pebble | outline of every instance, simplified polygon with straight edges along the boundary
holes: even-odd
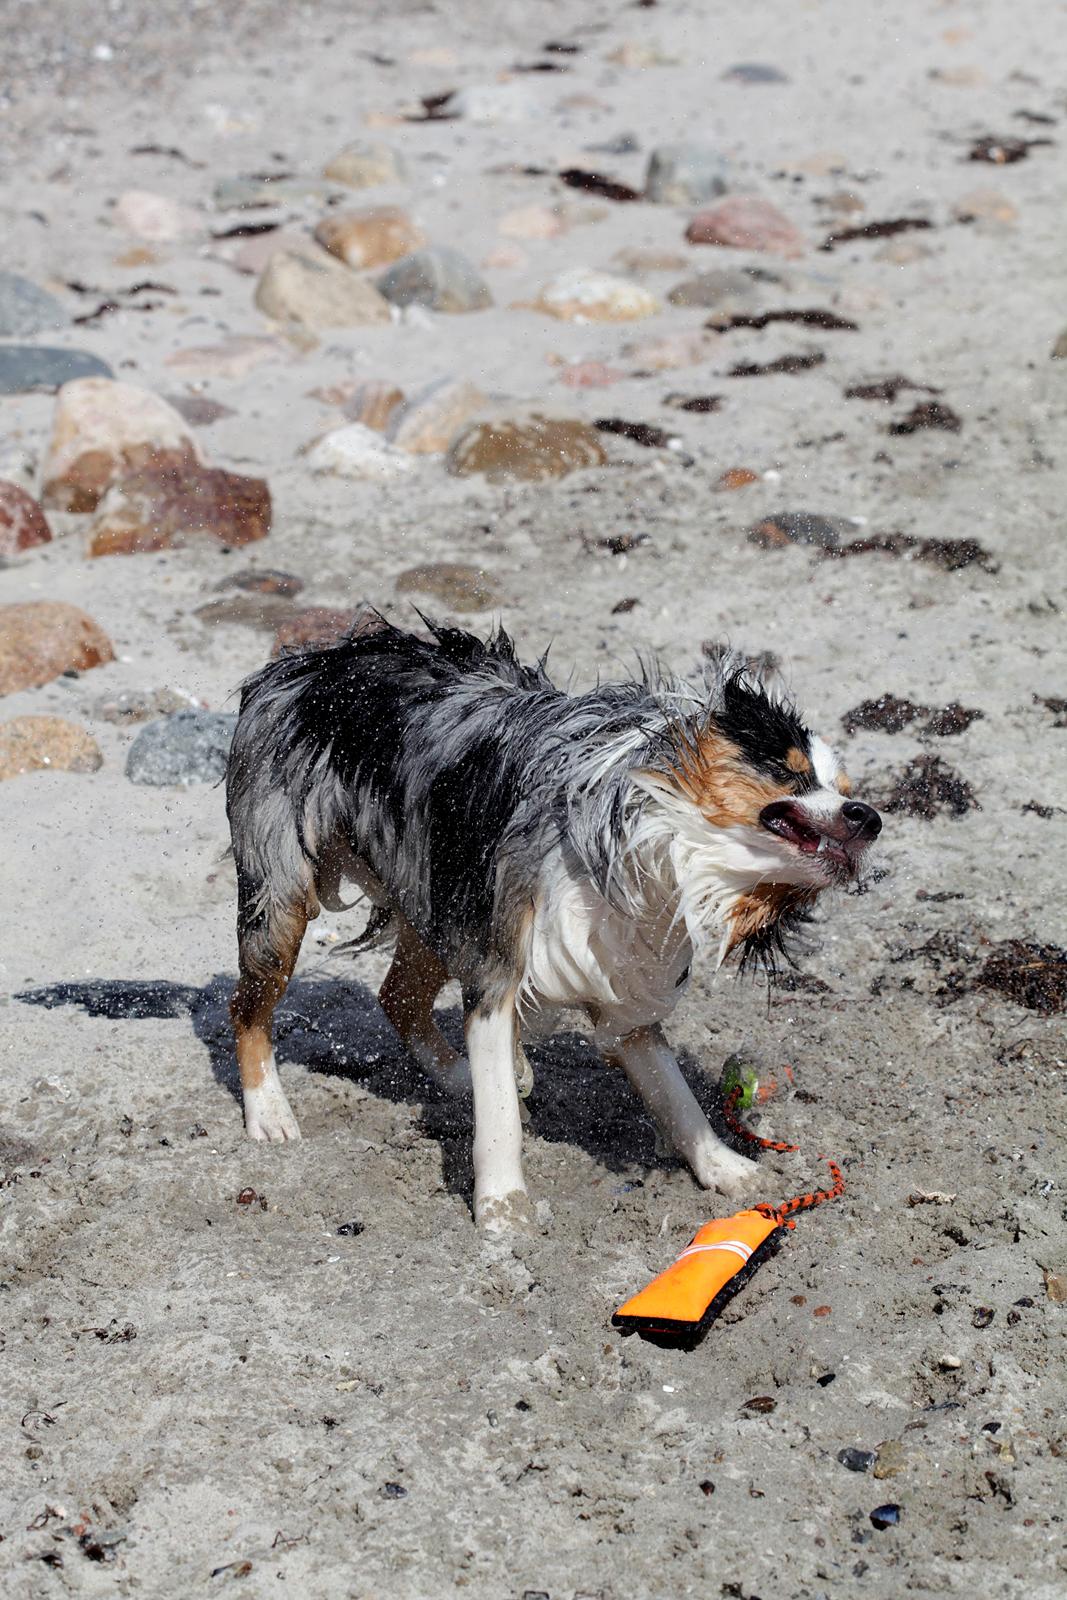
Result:
[[[489,250],[482,259],[481,266],[491,270],[519,270],[528,265],[528,256],[516,245],[499,245]]]
[[[34,335],[40,332],[67,326],[71,320],[67,311],[57,299],[26,278],[8,271],[0,270],[0,336],[7,338],[20,338]]]
[[[496,229],[503,237],[528,241],[555,239],[566,231],[566,223],[558,211],[546,205],[530,204],[509,211],[500,218]]]
[[[251,568],[228,575],[215,586],[220,592],[233,588],[243,592],[292,598],[301,593],[305,585],[301,578],[291,573],[271,568]]]
[[[684,270],[688,264],[688,259],[678,252],[646,247],[630,248],[619,250],[613,259],[614,263],[624,271],[639,275],[644,273],[677,271]]]
[[[673,305],[681,307],[713,308],[729,310],[734,306],[747,307],[757,299],[757,286],[752,277],[741,271],[726,269],[713,270],[699,273],[677,284],[668,292],[667,299]]]
[[[210,426],[222,419],[237,415],[234,409],[205,395],[169,394],[162,397],[192,426],[198,427]]]
[[[324,218],[315,229],[314,237],[327,251],[355,269],[366,269],[388,265],[421,248],[426,242],[425,235],[407,212],[398,207],[378,207],[355,211],[335,213]]]
[[[290,228],[276,228],[271,231],[241,240],[232,255],[223,249],[221,256],[233,270],[242,275],[259,277],[277,252],[310,253],[308,237]]]
[[[123,192],[115,203],[112,218],[116,225],[149,243],[170,243],[203,231],[204,223],[199,214],[165,196],[144,190],[131,189]]]
[[[937,1357],[936,1365],[942,1370],[951,1371],[959,1370],[962,1366],[962,1361],[960,1357],[951,1353],[943,1353]]]
[[[184,710],[145,725],[134,741],[127,755],[126,776],[134,784],[154,786],[169,786],[219,782],[225,775],[229,749],[237,719],[236,714],[196,710]]]
[[[90,531],[88,554],[92,557],[134,554],[185,546],[192,538],[207,538],[227,547],[240,546],[266,537],[271,527],[271,495],[265,480],[191,462],[175,467],[146,467],[128,475],[112,486],[99,504]]]
[[[385,144],[374,142],[358,142],[347,146],[328,162],[323,170],[325,177],[348,187],[358,189],[405,181],[407,175],[405,166],[400,156]]]
[[[907,1455],[904,1447],[899,1440],[888,1440],[878,1445],[873,1472],[875,1479],[884,1479],[897,1475],[907,1467]]]
[[[736,467],[725,470],[719,477],[714,486],[716,490],[727,492],[740,490],[760,481],[760,474],[748,468],[742,467]]]
[[[388,305],[375,288],[325,253],[315,259],[286,250],[274,253],[257,284],[254,303],[268,316],[279,322],[292,322],[311,328],[349,327],[385,323],[390,320]]]
[[[838,1461],[851,1471],[859,1473],[866,1473],[872,1468],[876,1460],[876,1452],[852,1447],[840,1449],[837,1456]]]
[[[220,180],[214,187],[213,200],[217,210],[237,210],[296,205],[308,202],[324,202],[328,197],[328,190],[320,179],[292,178],[272,179],[268,177],[241,175]]]
[[[702,362],[707,356],[709,348],[708,336],[702,332],[693,332],[685,334],[668,335],[628,346],[624,352],[639,370],[652,372],[673,370]]]
[[[492,482],[515,480],[535,481],[562,477],[577,469],[604,464],[608,458],[596,431],[590,424],[575,419],[553,419],[534,414],[521,421],[503,420],[474,423],[462,432],[448,450],[447,471],[456,476],[483,474]]]
[[[379,434],[360,423],[351,423],[322,436],[307,452],[308,464],[314,472],[361,480],[382,481],[399,476],[411,470],[412,462],[408,454],[383,440]]]
[[[103,765],[103,757],[96,743],[85,729],[56,716],[23,716],[0,724],[0,781],[41,770],[87,773],[98,770]]]
[[[66,383],[79,379],[92,377],[113,378],[113,371],[104,361],[86,352],[45,346],[0,345],[0,394],[12,394],[39,391],[54,392]]]
[[[952,213],[956,220],[964,223],[977,222],[991,223],[1004,227],[1012,226],[1018,219],[1018,210],[1014,203],[1002,192],[993,188],[980,188],[968,192],[953,204]]]
[[[450,96],[447,107],[448,113],[473,123],[481,124],[518,123],[540,119],[544,113],[540,99],[526,82],[516,79],[507,82],[469,86]]]
[[[214,376],[229,379],[241,378],[266,361],[276,359],[288,353],[280,340],[265,335],[242,335],[229,338],[217,345],[188,347],[174,352],[166,358],[165,364],[175,370],[203,376]]]
[[[159,396],[133,385],[100,378],[81,379],[64,385],[57,396],[51,436],[43,468],[42,504],[46,507],[79,513],[92,511],[110,486],[130,472],[150,465],[158,468],[194,466],[201,456],[184,419]]]
[[[566,365],[560,377],[561,384],[573,389],[598,388],[607,387],[625,379],[627,375],[622,369],[610,367],[602,361],[589,360],[576,362]]]
[[[749,250],[794,257],[803,254],[806,247],[803,237],[785,215],[771,203],[757,196],[738,195],[727,198],[716,206],[696,213],[685,232],[688,243]]]
[[[851,519],[818,514],[805,511],[785,511],[773,513],[754,524],[748,529],[747,540],[763,549],[782,549],[792,544],[827,549],[837,549],[843,537],[851,538],[856,536],[859,527]]]
[[[640,319],[657,313],[661,309],[657,299],[641,286],[627,279],[610,274],[579,267],[560,273],[543,287],[532,308],[563,320],[600,321],[618,322]]]
[[[775,66],[763,63],[746,63],[734,64],[723,73],[723,78],[751,85],[784,84],[789,82],[787,75]]]
[[[52,532],[38,502],[24,489],[15,483],[0,478],[0,557],[9,557],[51,540]]]
[[[85,671],[115,659],[111,642],[91,617],[75,606],[58,601],[31,601],[0,606],[0,696],[45,684],[68,671]]]
[[[443,313],[465,313],[483,309],[493,304],[490,290],[471,261],[459,251],[447,246],[417,251],[398,261],[377,280],[377,290],[390,303],[399,307],[415,305]]]
[[[655,147],[650,156],[645,181],[645,198],[656,203],[677,205],[700,204],[726,194],[728,186],[726,176],[727,164],[717,146],[699,142],[686,142]]]
[[[1065,328],[1058,337],[1053,347],[1051,354],[1051,359],[1067,359],[1067,328]]]
[[[436,454],[444,452],[461,428],[487,405],[486,397],[474,384],[464,380],[442,379],[422,390],[392,415],[388,432],[391,443],[411,454]]]
[[[317,606],[300,609],[278,626],[271,655],[276,658],[286,650],[318,647],[335,643],[345,637],[364,613],[365,608],[341,609]]]
[[[204,626],[238,625],[274,633],[280,624],[291,615],[292,607],[285,597],[266,593],[243,593],[208,602],[196,608],[194,614]]]
[[[900,1505],[889,1503],[875,1508],[869,1513],[870,1521],[877,1530],[884,1530],[898,1524],[901,1517],[902,1509]]]
[[[440,562],[416,566],[401,573],[396,580],[397,593],[418,593],[430,595],[444,605],[457,612],[478,612],[500,605],[502,596],[496,582],[480,568],[460,563]]]
[[[89,714],[96,719],[122,726],[139,723],[151,718],[189,709],[192,697],[167,688],[152,690],[126,690],[102,696],[91,705]]]
[[[342,409],[346,418],[379,432],[385,432],[397,409],[405,403],[404,391],[385,380],[368,380],[358,385],[350,396],[343,401]]]

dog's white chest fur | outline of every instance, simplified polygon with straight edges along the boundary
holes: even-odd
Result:
[[[598,1035],[619,1037],[669,1015],[679,999],[694,952],[684,922],[677,915],[677,897],[664,896],[661,904],[638,916],[611,904],[585,876],[571,875],[559,853],[548,860],[542,878],[542,891],[536,907],[521,994],[524,1019],[537,1028],[538,1012],[577,1007],[594,1007],[598,1015]]]

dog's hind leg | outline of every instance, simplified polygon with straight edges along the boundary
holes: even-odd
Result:
[[[442,962],[422,941],[408,923],[404,922],[398,937],[392,965],[379,993],[379,1001],[387,1018],[421,1069],[438,1085],[452,1094],[470,1093],[471,1084],[469,1070],[465,1061],[445,1040],[433,1020],[433,1002],[449,976]]]
[[[292,976],[308,920],[308,908],[303,903],[281,910],[273,907],[265,922],[239,928],[240,977],[234,991],[230,1008],[235,1036],[247,1134],[254,1140],[280,1143],[300,1139],[299,1127],[280,1082],[273,1053],[272,1026],[274,1011]]]
[[[522,1130],[515,1070],[517,1023],[514,992],[495,999],[465,996],[466,1032],[474,1101],[474,1210],[476,1223],[488,1232],[503,1232],[532,1221],[522,1168]]]
[[[734,1152],[718,1138],[684,1079],[677,1062],[658,1026],[643,1027],[612,1043],[606,1052],[609,1059],[618,1063],[679,1155],[685,1159],[700,1185],[730,1196],[741,1194],[758,1169],[753,1161]]]

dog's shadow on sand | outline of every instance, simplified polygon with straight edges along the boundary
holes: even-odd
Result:
[[[386,1020],[372,991],[356,979],[310,974],[295,978],[275,1014],[275,1055],[280,1064],[299,1064],[314,1072],[358,1082],[375,1096],[416,1107],[420,1130],[440,1143],[444,1180],[450,1191],[469,1198],[472,1190],[470,1100],[449,1097],[421,1073]],[[586,1039],[572,1031],[525,1043],[536,1082],[526,1103],[531,1131],[545,1141],[577,1145],[612,1173],[633,1175],[635,1168],[676,1168],[681,1162],[659,1151],[653,1122],[619,1070],[607,1067]],[[15,999],[49,1009],[74,1005],[90,1016],[120,1021],[188,1017],[197,1038],[207,1047],[214,1077],[241,1102],[228,1007],[234,979],[221,973],[200,987],[162,979],[95,979],[59,983],[18,993]],[[689,1084],[722,1137],[733,1143],[719,1116],[719,1096],[695,1062],[681,1058]],[[458,1008],[435,1013],[442,1032],[462,1050],[462,1019]]]

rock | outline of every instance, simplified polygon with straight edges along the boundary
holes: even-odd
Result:
[[[708,336],[702,332],[670,335],[628,346],[624,352],[634,363],[639,371],[668,371],[699,363],[707,357],[709,349]]]
[[[128,752],[125,771],[128,779],[135,784],[153,786],[189,785],[196,783],[217,783],[225,776],[228,753],[237,719],[236,714],[196,710],[184,710],[145,725]]]
[[[876,1452],[852,1447],[847,1447],[840,1450],[837,1455],[837,1460],[849,1470],[858,1473],[864,1473],[870,1470],[876,1461]]]
[[[43,469],[43,505],[76,513],[92,511],[109,487],[121,477],[147,466],[162,468],[196,466],[201,456],[185,422],[171,406],[151,392],[129,384],[96,378],[76,380],[63,386],[57,397],[51,438]]]
[[[94,702],[90,709],[90,715],[97,719],[122,726],[135,724],[150,718],[190,709],[193,697],[167,688],[155,690],[127,690],[102,696]]]
[[[626,378],[627,374],[621,369],[611,367],[601,361],[587,360],[568,364],[560,375],[560,381],[569,388],[578,389],[607,387]]]
[[[466,564],[444,562],[421,565],[402,572],[395,581],[398,593],[419,593],[429,595],[451,610],[459,612],[476,612],[486,610],[501,603],[501,594],[494,580],[481,569]]]
[[[412,462],[409,455],[383,440],[377,433],[359,423],[351,423],[344,427],[330,431],[311,447],[307,454],[308,463],[314,472],[356,479],[383,481],[399,476],[411,470]]]
[[[194,427],[210,426],[217,421],[237,414],[233,408],[212,399],[205,395],[174,394],[162,396],[166,402],[173,407],[184,420]]]
[[[725,470],[720,476],[714,486],[716,490],[728,492],[739,490],[760,481],[760,475],[750,469],[742,467],[736,467]]]
[[[23,716],[0,724],[0,781],[41,770],[87,773],[99,770],[104,760],[94,739],[81,727],[56,716]]]
[[[899,1504],[888,1503],[877,1507],[870,1511],[869,1518],[875,1529],[882,1530],[898,1525],[900,1521],[903,1509]]]
[[[699,273],[678,283],[668,292],[667,299],[673,305],[683,307],[713,308],[728,311],[734,307],[747,308],[758,298],[756,282],[745,272],[728,269],[715,269]]]
[[[239,546],[267,537],[271,523],[271,498],[267,481],[193,463],[170,467],[147,467],[127,475],[111,488],[98,507],[91,529],[88,553],[91,557],[140,553],[185,546],[194,537],[208,537],[225,546]]]
[[[518,79],[513,79],[508,82],[469,86],[452,95],[446,106],[449,114],[477,124],[519,123],[539,119],[544,114],[541,101],[528,84]]]
[[[304,581],[296,575],[277,569],[258,569],[251,568],[228,575],[215,586],[218,591],[236,589],[242,592],[293,598],[304,590]]]
[[[314,605],[295,612],[277,628],[272,654],[275,659],[285,651],[320,647],[336,643],[348,635],[367,609],[362,606],[350,609],[338,609]]]
[[[346,418],[379,432],[385,432],[398,408],[404,404],[405,396],[403,391],[384,380],[369,380],[358,385],[351,395],[341,405]]]
[[[384,323],[390,320],[389,307],[375,288],[325,253],[318,260],[288,251],[279,251],[272,256],[259,281],[254,302],[265,314],[280,322],[293,322],[311,328],[349,327]]]
[[[686,230],[686,238],[690,244],[710,245],[763,252],[793,257],[803,254],[806,247],[803,237],[785,215],[768,201],[755,196],[737,195],[723,200],[718,206],[696,213]]]
[[[459,313],[476,311],[492,305],[491,293],[475,267],[460,251],[445,247],[416,251],[399,261],[377,280],[377,289],[386,300],[399,307],[417,305],[440,312]]]
[[[648,291],[630,280],[585,268],[574,268],[559,274],[542,289],[532,308],[564,320],[601,321],[615,322],[641,319],[659,312],[660,304]]]
[[[655,147],[650,156],[645,181],[645,197],[651,202],[678,205],[699,204],[727,193],[726,169],[727,165],[718,147],[706,143],[686,142]]]
[[[462,380],[443,379],[422,390],[394,414],[389,427],[389,439],[399,448],[413,454],[430,454],[443,453],[461,428],[487,405],[486,397],[472,383]]]
[[[828,516],[802,511],[782,511],[771,515],[752,525],[747,534],[748,541],[764,549],[780,549],[792,544],[830,550],[837,548],[843,537],[855,537],[858,524],[847,518]]]
[[[283,597],[267,593],[243,593],[208,602],[196,608],[194,614],[204,626],[239,625],[273,633],[293,612],[288,600]]]
[[[122,193],[116,202],[111,218],[116,225],[150,243],[168,243],[202,232],[203,222],[199,215],[190,208],[181,205],[165,196],[142,190],[132,189]]]
[[[386,265],[420,249],[427,242],[423,232],[403,209],[396,207],[377,207],[358,211],[334,213],[324,218],[315,229],[314,237],[329,253],[356,269],[367,269]]]
[[[627,272],[637,274],[684,270],[688,264],[687,258],[676,251],[668,251],[651,248],[638,247],[623,249],[617,252],[613,259],[613,263]]]
[[[664,54],[656,44],[641,40],[627,39],[608,55],[606,59],[611,63],[632,70],[640,70],[672,64],[671,59]]]
[[[498,270],[519,270],[528,265],[528,256],[516,245],[500,245],[490,250],[482,260],[481,265],[487,269]]]
[[[111,661],[115,657],[110,641],[92,618],[75,606],[63,602],[33,601],[0,606],[0,695],[40,686],[69,671],[82,672]]]
[[[37,391],[54,392],[65,384],[78,379],[94,377],[113,378],[113,371],[105,362],[85,352],[45,346],[0,345],[0,394],[11,394]]]
[[[327,164],[323,171],[325,177],[349,187],[358,189],[405,181],[407,175],[403,160],[386,145],[374,142],[360,142],[347,146]]]
[[[1058,337],[1053,347],[1051,354],[1051,359],[1067,359],[1067,329],[1064,329]]]
[[[231,379],[240,378],[266,361],[279,358],[288,354],[284,345],[279,339],[261,335],[245,335],[228,338],[219,345],[190,347],[173,352],[165,361],[166,366],[179,371]]]
[[[503,237],[522,240],[544,240],[556,238],[566,231],[566,223],[555,209],[544,205],[530,204],[505,213],[499,220],[497,230]]]
[[[956,220],[964,223],[979,222],[991,223],[1004,227],[1012,226],[1018,219],[1018,209],[1010,199],[1000,191],[992,188],[980,188],[968,192],[953,205],[952,214]]]
[[[29,280],[12,272],[0,270],[0,337],[17,338],[31,336],[43,331],[65,327],[70,323],[70,316],[58,300]]]
[[[906,1450],[899,1440],[888,1440],[878,1446],[872,1475],[877,1479],[883,1479],[897,1475],[907,1467],[908,1461]]]
[[[889,239],[875,254],[875,259],[885,261],[898,266],[910,265],[929,257],[932,253],[929,247],[913,237]]]
[[[295,254],[310,253],[314,249],[306,235],[298,233],[293,229],[280,227],[269,232],[242,239],[231,255],[223,248],[222,257],[233,270],[243,275],[259,277],[277,251],[288,251]]]
[[[575,470],[605,463],[607,457],[595,429],[587,423],[571,419],[553,419],[534,414],[522,421],[499,420],[474,423],[454,440],[448,452],[447,466],[450,473],[457,476],[484,474],[491,481],[525,480],[534,481],[562,477]]]
[[[784,84],[789,82],[788,76],[775,66],[763,63],[739,63],[726,70],[722,78],[750,85]]]
[[[52,540],[52,532],[38,502],[25,490],[15,483],[0,479],[0,557],[8,557]]]
[[[943,1353],[937,1357],[937,1365],[941,1370],[950,1371],[958,1371],[962,1366],[962,1360],[958,1355],[951,1353]]]
[[[215,186],[212,199],[218,210],[258,209],[275,206],[293,206],[311,201],[322,203],[328,198],[328,189],[321,179],[291,178],[277,178],[241,175],[220,180]]]

